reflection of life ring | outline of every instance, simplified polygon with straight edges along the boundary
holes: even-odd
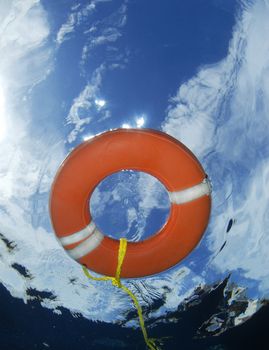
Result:
[[[65,160],[57,173],[52,187],[50,201],[50,211],[52,223],[57,236],[69,255],[95,272],[110,276],[115,274],[117,264],[119,241],[113,239],[103,235],[97,228],[91,218],[89,210],[89,198],[99,182],[109,175],[122,170],[134,170],[141,171],[151,174],[161,181],[169,192],[171,203],[170,215],[166,223],[159,232],[144,241],[134,242],[128,242],[127,251],[121,273],[121,277],[140,277],[158,273],[171,267],[179,262],[190,253],[199,242],[208,223],[211,203],[210,196],[210,186],[205,173],[195,156],[180,142],[164,133],[145,129],[119,129],[101,134],[82,144],[73,151]]]

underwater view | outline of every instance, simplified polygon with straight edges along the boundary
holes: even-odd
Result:
[[[0,350],[86,349],[241,350],[253,349],[267,350],[269,341],[269,126],[269,0],[0,0],[0,295],[1,299]]]

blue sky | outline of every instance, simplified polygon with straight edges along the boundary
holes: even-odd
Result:
[[[143,282],[155,288],[161,298],[167,285],[171,291],[159,313],[174,309],[199,285],[216,282],[232,271],[232,276],[256,301],[268,295],[268,195],[264,189],[268,187],[268,120],[269,70],[267,37],[269,9],[266,0],[248,1],[170,1],[169,5],[161,1],[116,1],[94,0],[90,2],[15,0],[0,4],[0,48],[3,53],[0,58],[0,197],[1,231],[19,247],[12,254],[1,244],[0,279],[13,296],[27,300],[25,282],[12,267],[13,262],[22,261],[34,277],[30,285],[41,290],[49,287],[58,296],[57,300],[44,302],[44,306],[57,312],[57,306],[61,305],[92,319],[109,321],[129,306],[124,297],[117,305],[118,293],[109,286],[100,287],[95,282],[89,289],[79,266],[68,257],[55,239],[50,223],[47,203],[51,184],[57,168],[70,150],[83,141],[104,130],[123,126],[148,127],[162,130],[184,142],[198,157],[209,175],[213,185],[213,207],[210,225],[200,245],[184,262],[160,276],[154,276]],[[162,201],[153,185],[145,197],[139,191],[141,183],[135,188],[141,201],[130,207],[132,214],[137,207],[156,217],[156,210],[162,210]],[[67,276],[75,276],[79,282],[74,286],[69,286]],[[235,222],[227,234],[226,229],[231,217]],[[250,303],[249,313],[254,312],[258,304]],[[141,234],[147,221],[145,217],[140,223]],[[144,185],[149,187],[148,179],[139,179]],[[109,291],[111,299],[104,298]],[[106,311],[100,316],[100,307]],[[93,295],[98,302],[92,303]]]
[[[64,22],[62,33],[66,32],[55,58],[54,71],[43,84],[36,88],[34,102],[37,110],[45,93],[49,102],[41,112],[44,117],[54,112],[53,127],[58,115],[61,120],[71,107],[70,103],[76,98],[87,84],[97,85],[95,93],[107,101],[110,118],[99,121],[103,116],[94,109],[80,110],[81,116],[91,114],[90,133],[96,133],[112,127],[119,127],[124,123],[135,124],[135,118],[142,116],[148,117],[146,126],[159,129],[166,113],[167,102],[174,94],[179,84],[188,79],[204,64],[211,64],[223,58],[227,53],[229,41],[235,20],[236,2],[230,2],[216,6],[214,2],[200,1],[181,2],[173,1],[167,6],[161,2],[130,2],[127,7],[124,1],[97,3],[94,9],[89,9],[85,16],[78,20],[79,9],[69,12],[74,2],[51,4],[44,4],[48,9],[50,25],[56,28],[59,20],[58,27]],[[91,82],[98,69],[101,71],[101,83]],[[83,48],[88,51],[83,60]],[[63,16],[62,8],[66,8],[66,17]]]

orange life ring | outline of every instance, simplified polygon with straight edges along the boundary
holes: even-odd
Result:
[[[193,250],[200,240],[207,226],[211,208],[210,186],[205,173],[202,167],[194,155],[182,143],[162,132],[146,129],[119,129],[103,133],[83,143],[70,153],[59,169],[52,186],[50,200],[50,212],[53,228],[59,240],[70,256],[91,270],[104,275],[113,276],[116,272],[119,241],[108,237],[98,230],[91,218],[89,207],[89,199],[96,186],[107,176],[122,170],[134,170],[141,171],[151,174],[161,181],[169,192],[171,203],[170,215],[165,225],[156,234],[145,240],[137,242],[128,242],[127,251],[122,269],[121,276],[126,278],[139,277],[155,274],[170,268],[179,262]]]

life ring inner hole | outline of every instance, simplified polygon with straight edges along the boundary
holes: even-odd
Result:
[[[136,242],[147,239],[156,233],[164,226],[168,219],[170,214],[170,202],[168,193],[164,185],[155,177],[147,173],[133,170],[123,170],[108,176],[99,183],[92,194],[89,203],[89,208],[92,219],[99,230],[105,235],[114,239],[119,239],[123,237],[130,241]]]

